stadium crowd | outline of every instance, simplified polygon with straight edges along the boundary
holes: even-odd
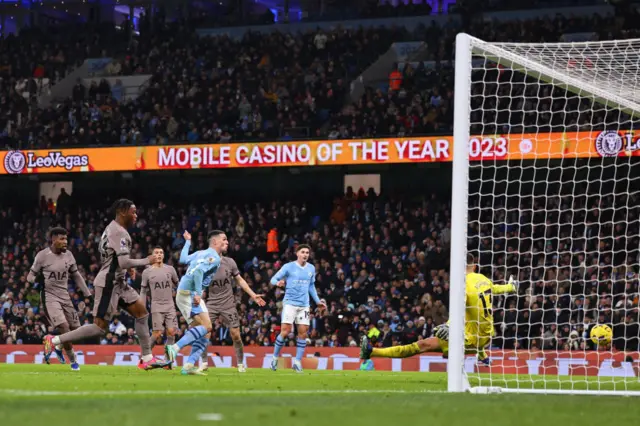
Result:
[[[403,27],[320,30],[294,34],[276,31],[268,34],[248,33],[238,41],[227,36],[199,37],[190,22],[158,23],[131,39],[122,31],[107,27],[96,30],[61,27],[51,40],[48,31],[29,30],[6,39],[1,43],[23,60],[14,64],[5,56],[2,83],[2,145],[11,148],[137,144],[161,144],[171,142],[222,142],[232,140],[283,140],[305,138],[341,138],[435,134],[452,132],[453,72],[451,62],[455,35],[462,30],[486,40],[557,41],[566,33],[596,31],[600,40],[632,37],[638,32],[628,25],[633,19],[610,16],[570,17],[559,16],[505,22],[465,21],[459,25],[451,19],[442,26],[419,26],[412,32]],[[87,89],[79,82],[70,97],[43,109],[38,106],[37,95],[41,93],[44,79],[53,84],[87,57],[115,57],[106,71],[114,77],[148,73],[153,77],[138,99],[130,99],[120,81],[111,85],[105,80]],[[428,47],[424,62],[400,65],[402,75],[398,85],[373,84],[357,102],[349,101],[350,83],[395,42],[424,41]],[[527,116],[512,118],[532,124]],[[558,122],[574,124],[572,118],[565,120],[559,117]],[[509,93],[524,98],[531,94]],[[486,104],[484,111],[495,106]],[[566,108],[577,113],[579,108]]]
[[[354,346],[362,334],[379,335],[378,345],[386,346],[409,343],[431,335],[433,327],[448,320],[450,216],[450,204],[435,195],[425,198],[386,197],[363,191],[350,192],[323,205],[300,202],[259,204],[195,205],[177,209],[161,201],[138,204],[140,218],[132,233],[135,256],[144,257],[157,243],[165,249],[167,261],[183,274],[184,268],[176,264],[177,254],[183,245],[182,230],[191,230],[196,248],[204,246],[207,229],[221,228],[230,236],[229,256],[235,259],[245,279],[257,293],[263,293],[268,304],[263,309],[249,301],[244,293],[236,292],[242,324],[241,329],[246,346],[271,345],[279,332],[283,290],[269,285],[269,279],[284,262],[294,259],[294,247],[300,243],[310,243],[317,272],[316,285],[319,295],[327,300],[329,308],[322,316],[312,311],[310,346]],[[594,322],[612,324],[615,333],[614,344],[617,349],[638,350],[638,287],[637,254],[638,242],[637,223],[626,230],[617,228],[621,237],[614,240],[609,225],[598,227],[592,212],[585,216],[586,229],[561,226],[564,215],[545,216],[539,202],[522,208],[536,213],[526,214],[523,227],[503,226],[487,218],[491,208],[479,202],[469,228],[470,247],[479,247],[482,271],[500,282],[510,273],[519,273],[519,295],[493,298],[497,335],[492,344],[499,348],[592,349],[587,332]],[[31,287],[25,280],[35,253],[46,244],[46,230],[60,223],[70,231],[69,245],[90,287],[99,268],[98,242],[103,228],[113,218],[106,205],[80,206],[65,194],[55,206],[44,201],[27,212],[0,207],[0,342],[39,344],[48,327],[43,317],[38,285]],[[131,318],[123,313],[110,324],[110,332],[100,344],[136,344]],[[82,299],[70,283],[70,292],[83,322],[91,321],[90,300]],[[231,344],[228,330],[217,322],[212,337],[213,344]],[[547,205],[547,209],[588,211],[578,202],[574,205]],[[267,249],[267,235],[276,231],[278,247]],[[545,245],[539,236],[560,235]],[[571,252],[565,246],[573,241],[582,249]],[[138,289],[140,275],[127,278]],[[508,216],[499,205],[494,205],[502,219]],[[530,232],[531,238],[517,238],[520,232]],[[184,318],[179,319],[182,334],[187,327]],[[635,194],[626,205],[638,206]],[[637,206],[628,212],[638,217]]]

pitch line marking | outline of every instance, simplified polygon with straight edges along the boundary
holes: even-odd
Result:
[[[223,415],[219,413],[201,413],[197,415],[197,420],[202,421],[220,421],[223,419]]]
[[[22,389],[0,389],[0,394],[8,394],[14,396],[107,396],[134,395],[260,395],[264,394],[275,395],[294,395],[317,394],[434,394],[445,393],[445,391],[437,390],[407,390],[395,389],[381,390],[377,389],[373,390],[328,390],[324,389],[310,390],[282,390],[278,391],[270,390],[224,390],[220,389],[210,390],[133,390],[91,391],[38,391]]]

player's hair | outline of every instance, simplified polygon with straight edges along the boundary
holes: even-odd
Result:
[[[466,263],[467,268],[473,268],[474,270],[475,271],[477,267],[478,259],[473,253],[468,253],[467,252]]]
[[[128,199],[117,199],[112,206],[113,213],[117,216],[119,213],[128,211],[131,206],[134,205],[133,201],[132,201]]]
[[[467,253],[467,255],[466,262],[468,266],[477,264],[476,263],[476,257],[471,253]]]
[[[311,247],[307,244],[300,244],[296,249],[296,255],[300,250],[305,249],[309,249],[307,250],[311,251]]]
[[[160,245],[157,245],[153,247],[152,251],[157,250],[155,249],[159,249],[163,251],[164,252],[163,246],[162,248]]]
[[[67,236],[68,234],[67,230],[65,228],[61,227],[53,227],[49,232],[49,238],[52,239],[55,237],[60,236]]]
[[[207,241],[209,241],[212,239],[210,238],[216,237],[220,235],[225,234],[225,232],[221,230],[213,230],[207,233]]]

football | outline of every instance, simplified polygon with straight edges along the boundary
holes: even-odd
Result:
[[[605,346],[610,344],[613,336],[612,329],[608,325],[600,324],[593,327],[590,332],[590,337],[593,342],[598,345]]]

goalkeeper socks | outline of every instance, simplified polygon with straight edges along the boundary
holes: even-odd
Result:
[[[201,358],[202,354],[206,352],[209,342],[209,340],[203,337],[192,343],[191,353],[190,354],[187,362],[190,364],[195,365],[200,358]]]
[[[186,331],[184,335],[176,344],[179,349],[181,349],[187,346],[192,344],[196,341],[204,337],[207,333],[207,329],[203,326],[199,325]]]
[[[274,346],[274,351],[273,356],[275,357],[279,357],[281,351],[284,344],[284,340],[281,336],[280,334],[279,334],[276,339]]]
[[[387,348],[375,348],[372,350],[371,357],[396,358],[407,358],[420,353],[420,349],[417,343],[413,343],[408,345],[391,347]]]
[[[296,342],[296,360],[300,361],[302,358],[304,354],[305,350],[307,344],[305,339],[298,338]]]

